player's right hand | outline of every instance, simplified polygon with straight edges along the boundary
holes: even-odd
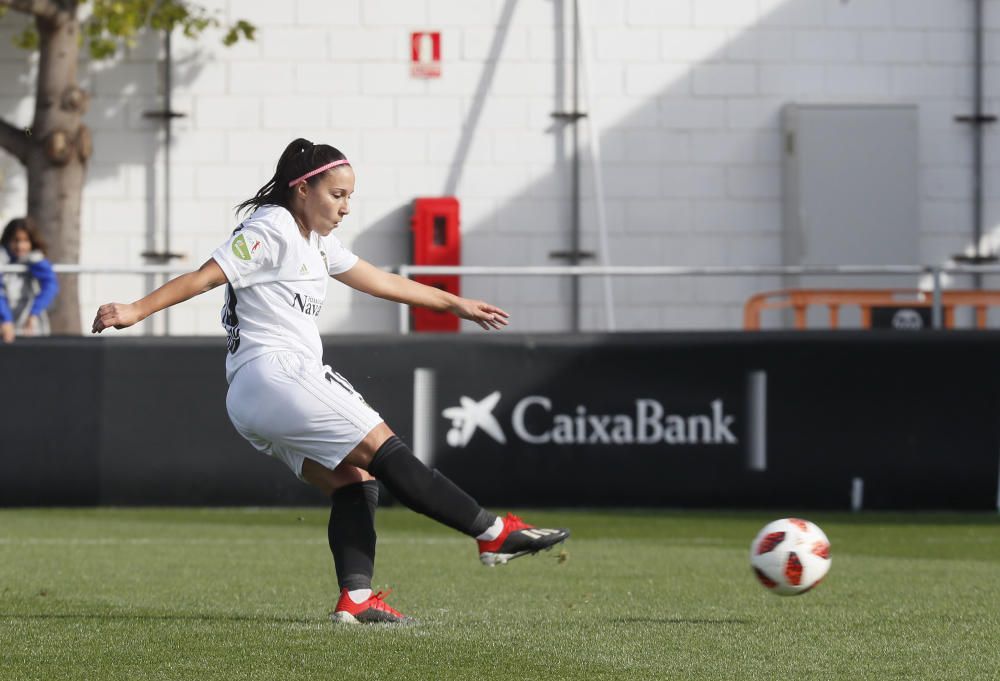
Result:
[[[0,324],[0,341],[6,344],[12,343],[15,338],[15,328],[13,322],[4,322]]]
[[[139,313],[134,304],[109,303],[99,307],[92,326],[92,333],[99,333],[108,328],[112,327],[119,329],[128,327],[140,321]]]
[[[456,297],[451,308],[452,313],[461,318],[472,321],[480,325],[485,330],[495,329],[499,330],[508,325],[509,314],[500,308],[482,301]]]

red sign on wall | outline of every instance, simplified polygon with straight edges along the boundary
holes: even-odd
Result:
[[[437,78],[441,76],[441,37],[440,32],[411,32],[411,76],[417,78]]]

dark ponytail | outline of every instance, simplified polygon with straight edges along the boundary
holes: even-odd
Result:
[[[235,209],[237,216],[247,211],[251,212],[264,205],[271,204],[289,208],[289,202],[293,188],[288,186],[289,182],[325,164],[346,158],[344,154],[334,147],[323,144],[315,144],[303,138],[298,138],[290,143],[281,154],[276,167],[274,176],[249,199],[238,204]],[[313,185],[322,177],[323,173],[305,180]]]
[[[13,240],[18,231],[25,231],[28,235],[31,244],[32,250],[41,252],[45,254],[47,250],[46,243],[32,217],[23,217],[12,219],[5,227],[0,238],[0,246],[8,248]]]

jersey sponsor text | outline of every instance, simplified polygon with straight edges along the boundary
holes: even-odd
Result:
[[[291,303],[292,307],[299,309],[303,313],[314,317],[319,315],[322,309],[323,301],[311,297],[303,294],[295,293]]]

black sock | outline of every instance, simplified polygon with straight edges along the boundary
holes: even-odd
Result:
[[[372,480],[340,487],[331,495],[332,505],[328,529],[328,537],[340,588],[349,590],[370,589],[373,574],[376,543],[374,516],[378,501],[378,483]]]
[[[413,455],[409,448],[396,436],[391,436],[375,453],[368,468],[369,472],[381,481],[396,498],[409,508],[474,538],[486,531],[495,521],[497,516],[485,510],[472,498],[437,470],[429,469]]]

